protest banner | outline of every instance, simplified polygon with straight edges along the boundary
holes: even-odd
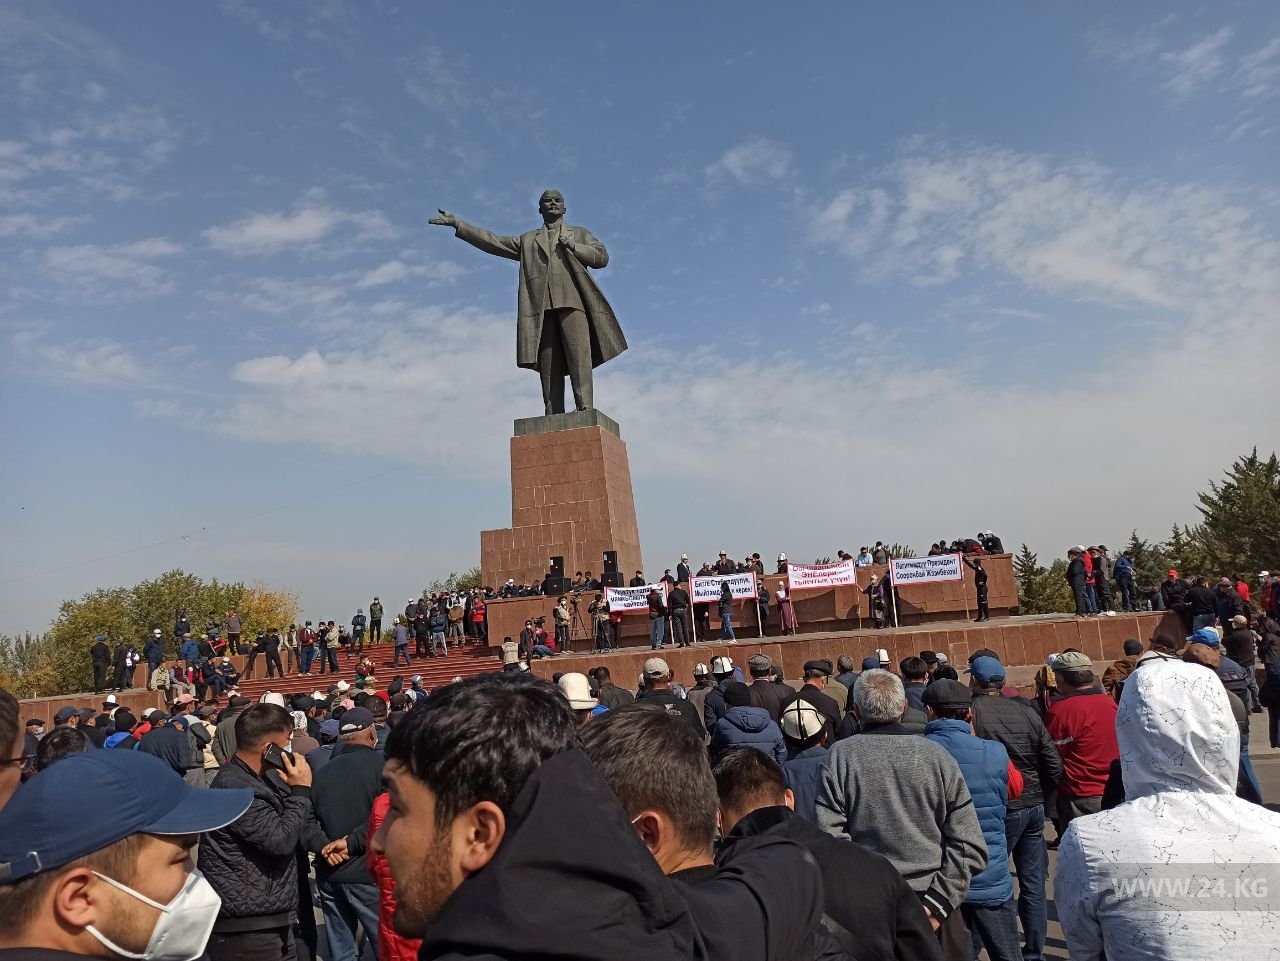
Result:
[[[639,611],[648,611],[648,595],[652,589],[657,588],[662,596],[665,604],[667,593],[667,585],[665,581],[657,584],[646,585],[641,587],[605,587],[605,594],[610,612],[628,613]]]
[[[787,567],[788,587],[790,591],[825,588],[837,586],[857,586],[856,565],[851,560],[834,564],[816,565],[801,565],[789,562]]]
[[[707,604],[719,602],[721,594],[721,583],[728,582],[734,599],[755,599],[759,596],[755,572],[746,572],[741,574],[706,576],[696,576],[691,579],[690,593],[693,604]]]
[[[962,556],[958,554],[944,554],[932,556],[911,558],[895,558],[891,560],[891,579],[894,586],[929,582],[963,580]]]

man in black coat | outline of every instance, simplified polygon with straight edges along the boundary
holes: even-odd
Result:
[[[95,642],[90,649],[90,655],[94,680],[94,693],[99,694],[106,688],[108,676],[112,660],[112,653],[108,646],[104,635],[98,635]]]
[[[677,647],[691,647],[691,641],[688,617],[688,612],[691,605],[691,599],[688,591],[682,586],[685,581],[680,581],[669,590],[667,597],[667,606],[670,618],[671,628],[670,634]]]
[[[299,909],[299,847],[311,810],[312,773],[305,760],[286,751],[293,732],[293,719],[283,707],[264,703],[247,706],[235,719],[236,752],[212,780],[211,789],[250,788],[255,796],[247,811],[231,825],[202,835],[198,859],[199,868],[223,900],[207,949],[210,961],[292,961],[296,954],[291,924]]]
[[[372,712],[358,706],[345,712],[338,722],[342,751],[315,773],[311,799],[314,813],[304,834],[304,846],[314,854],[317,886],[328,939],[330,961],[357,961],[357,923],[366,931],[372,952],[377,955],[379,911],[379,890],[367,867],[365,855],[368,820],[376,797],[382,793],[383,755],[378,749],[378,732]]]
[[[1013,764],[1023,776],[1024,786],[1020,796],[1007,802],[1005,827],[1009,859],[1019,878],[1017,907],[1024,938],[1024,957],[1043,957],[1047,924],[1045,883],[1048,867],[1044,836],[1044,808],[1045,792],[1053,789],[1063,774],[1063,766],[1059,753],[1035,708],[1024,700],[1003,697],[1001,691],[1006,679],[1005,668],[998,659],[988,656],[974,658],[968,670],[972,693],[972,726],[976,736],[1003,744]]]
[[[775,683],[772,677],[773,667],[772,660],[767,655],[755,654],[748,659],[748,669],[753,682],[749,687],[752,706],[764,708],[775,723],[779,722],[783,704],[795,698],[796,690],[785,683]]]
[[[1067,552],[1068,562],[1065,574],[1065,578],[1072,592],[1075,604],[1075,617],[1085,617],[1091,615],[1086,595],[1087,573],[1081,552],[1073,547]]]
[[[578,720],[557,688],[522,674],[491,674],[444,686],[395,726],[388,740],[384,775],[393,810],[371,838],[371,852],[384,857],[396,887],[395,931],[410,938],[431,934],[421,947],[420,961],[558,958],[569,952],[579,961],[652,961],[669,958],[708,958],[706,939],[674,881],[665,878],[611,792],[577,744]],[[450,838],[471,838],[465,846]]]
[[[581,746],[611,790],[663,874],[678,882],[698,927],[708,935],[708,958],[729,961],[798,961],[841,956],[821,924],[819,873],[802,847],[780,837],[750,838],[716,852],[716,786],[707,767],[705,749],[698,733],[667,714],[632,708],[603,715],[582,728]],[[659,785],[653,773],[665,772]]]
[[[719,801],[719,814],[726,847],[761,838],[789,839],[805,848],[817,863],[823,879],[823,925],[847,956],[858,961],[941,959],[941,950],[919,899],[890,861],[860,844],[832,837],[794,813],[791,791],[785,787],[783,772],[776,762],[761,751],[748,748],[735,748],[725,752],[715,766],[714,775]]]

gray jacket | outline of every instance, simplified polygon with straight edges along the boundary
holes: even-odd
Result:
[[[942,920],[964,901],[971,878],[987,865],[987,850],[974,806],[957,762],[939,744],[908,733],[899,725],[868,725],[859,736],[837,742],[829,752],[816,802],[817,826],[836,837],[846,837],[889,859],[938,920]]]

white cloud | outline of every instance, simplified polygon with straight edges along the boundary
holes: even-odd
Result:
[[[730,179],[744,186],[763,185],[781,180],[789,173],[793,159],[791,151],[784,145],[768,139],[753,139],[728,148],[716,162],[706,167],[705,174],[714,180]]]
[[[161,293],[171,289],[171,276],[168,270],[150,262],[172,256],[182,250],[181,246],[166,238],[151,238],[134,242],[107,246],[90,244],[50,247],[45,253],[45,266],[57,276],[94,284],[104,282],[117,287],[129,288],[137,292]]]
[[[1275,95],[1280,89],[1280,37],[1275,37],[1258,50],[1242,58],[1236,70],[1234,79],[1244,96],[1255,99]]]
[[[1000,150],[977,149],[935,156],[910,154],[865,182],[839,191],[812,211],[811,238],[815,243],[844,251],[868,278],[903,277],[922,285],[942,284],[976,270],[993,269],[1036,290],[1105,302],[1181,309],[1250,284],[1265,286],[1275,283],[1275,275],[1242,270],[1241,264],[1258,264],[1272,241],[1253,221],[1247,209],[1218,192],[1192,186],[1128,185],[1088,161],[1064,161]]]
[[[86,216],[54,216],[20,213],[16,214],[0,215],[0,237],[25,237],[37,239],[44,239],[86,223],[91,219]]]
[[[370,288],[398,282],[410,278],[425,278],[430,286],[453,283],[466,272],[466,268],[454,262],[445,260],[427,264],[408,264],[398,258],[384,263],[364,274],[356,283],[357,288]]]
[[[1180,98],[1185,97],[1221,75],[1227,68],[1226,48],[1234,35],[1234,30],[1225,26],[1180,50],[1162,52],[1159,58],[1170,72],[1163,86]]]
[[[113,340],[75,340],[63,343],[49,343],[43,333],[35,331],[22,331],[12,337],[13,350],[24,366],[26,373],[51,380],[115,387],[135,388],[151,382],[152,374],[141,360],[126,347]]]
[[[288,250],[311,250],[340,232],[343,240],[350,243],[360,243],[394,238],[399,232],[380,211],[351,211],[331,206],[319,192],[313,191],[290,211],[255,213],[229,224],[208,228],[202,235],[210,247],[221,252],[239,256],[276,253]]]

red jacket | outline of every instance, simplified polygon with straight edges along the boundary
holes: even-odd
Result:
[[[1116,729],[1117,704],[1101,688],[1089,688],[1064,697],[1052,704],[1047,723],[1048,733],[1057,746],[1063,763],[1064,772],[1058,786],[1061,794],[1067,797],[1100,797],[1104,791],[1112,762],[1119,757]]]
[[[395,886],[384,857],[373,852],[371,841],[372,837],[384,819],[389,808],[389,795],[384,792],[375,798],[368,823],[367,866],[379,889],[379,900],[378,961],[417,961],[421,940],[402,936],[395,933],[392,923],[395,907],[393,893]]]

